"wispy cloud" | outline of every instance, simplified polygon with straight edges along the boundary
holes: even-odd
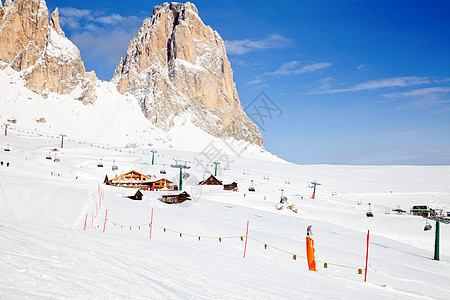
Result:
[[[356,68],[357,70],[364,71],[368,71],[370,70],[368,66],[365,64],[359,64]]]
[[[280,66],[280,68],[275,71],[266,73],[266,75],[287,75],[298,74],[314,72],[314,71],[326,68],[331,66],[332,64],[327,62],[323,62],[310,64],[306,65],[301,65],[301,61],[291,61],[285,63]]]
[[[250,85],[256,85],[260,84],[264,82],[266,82],[266,80],[264,79],[254,79],[256,80],[249,81],[245,84]]]
[[[291,44],[291,40],[280,35],[276,34],[273,34],[268,37],[264,39],[257,40],[253,39],[235,40],[226,40],[225,43],[227,54],[234,55],[240,55],[259,50],[271,49],[276,48],[283,48],[288,46]]]
[[[434,96],[438,94],[450,93],[450,87],[427,87],[429,88],[424,88],[411,90],[406,92],[398,93],[393,93],[382,95],[385,97],[390,97],[388,98],[396,97],[427,96]]]
[[[398,98],[411,100],[397,106],[396,109],[419,110],[427,110],[439,108],[440,111],[446,111],[450,110],[449,104],[450,102],[450,87],[429,87],[427,88],[423,88],[410,90],[405,92],[384,94],[383,96],[387,98],[393,99]]]
[[[99,11],[94,11],[86,9],[81,9],[70,7],[63,7],[59,9],[60,15],[61,26],[71,29],[88,30],[93,31],[97,30],[101,27],[108,25],[125,24],[133,24],[137,22],[140,22],[140,18],[133,16],[122,16],[118,14],[113,13],[108,15],[103,12]]]
[[[61,25],[64,30],[68,30],[68,35],[72,42],[77,45],[87,66],[91,64],[101,68],[101,66],[112,66],[111,69],[119,62],[121,56],[124,56],[129,42],[135,35],[142,23],[142,19],[135,16],[124,16],[115,13],[111,14],[106,14],[102,11],[96,11],[85,9],[80,9],[69,7],[59,8]],[[109,79],[102,75],[103,79]]]
[[[317,93],[326,94],[332,93],[353,92],[368,90],[372,90],[384,88],[401,87],[413,86],[418,85],[429,84],[430,80],[426,77],[410,76],[408,77],[398,77],[386,78],[368,81],[346,88],[336,89],[327,89],[315,92]]]

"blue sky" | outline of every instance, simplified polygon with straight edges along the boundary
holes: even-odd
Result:
[[[300,164],[330,163],[335,164],[408,164],[423,165],[450,164],[450,17],[450,1],[364,1],[308,0],[282,1],[194,1],[205,24],[218,31],[225,41],[242,105],[245,109],[263,91],[281,111],[266,118],[262,129],[267,149],[285,159]],[[134,36],[145,18],[150,17],[156,1],[70,1],[46,1],[50,11],[59,6],[62,26],[68,37],[79,47],[87,70],[95,70],[100,79],[109,80],[121,56],[125,55],[129,40]]]

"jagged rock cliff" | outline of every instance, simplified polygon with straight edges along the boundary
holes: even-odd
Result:
[[[233,73],[226,55],[224,43],[218,33],[202,22],[194,5],[189,2],[185,4],[177,3],[165,3],[155,7],[151,18],[145,20],[136,37],[130,42],[125,59],[121,61],[114,73],[113,80],[116,84],[120,93],[131,93],[137,98],[146,117],[159,127],[166,130],[172,127],[177,120],[188,120],[212,135],[225,138],[233,137],[239,140],[246,140],[254,144],[263,145],[263,138],[258,129],[243,111],[233,80]]]
[[[50,92],[65,94],[70,93],[75,87],[81,84],[83,90],[79,99],[85,103],[91,103],[97,99],[93,87],[97,79],[94,72],[86,73],[85,68],[78,49],[71,41],[67,39],[59,24],[59,14],[57,8],[51,15],[51,20],[49,21],[48,9],[44,0],[6,0],[4,7],[0,1],[0,61],[18,71],[23,71],[23,76],[26,80],[28,88],[37,93],[41,94],[45,97]]]

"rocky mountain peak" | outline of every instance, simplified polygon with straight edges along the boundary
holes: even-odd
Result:
[[[0,30],[0,61],[14,69],[21,72],[26,81],[26,86],[34,92],[41,94],[45,97],[50,92],[61,94],[71,93],[78,85],[82,85],[86,88],[92,84],[92,76],[86,76],[85,68],[78,49],[65,35],[59,24],[59,14],[57,8],[51,15],[50,22],[48,9],[44,0],[17,0],[13,2],[7,0],[1,9]],[[82,101],[87,104],[96,100],[96,94],[86,94]]]
[[[59,15],[59,13],[58,8],[56,8],[51,15],[51,17],[50,24],[55,31],[61,36],[65,37],[65,34],[60,26]]]
[[[152,17],[144,21],[136,36],[130,42],[125,59],[121,60],[114,73],[113,79],[120,93],[129,92],[137,98],[145,115],[157,126],[164,129],[169,129],[179,120],[191,121],[195,125],[215,136],[224,138],[233,137],[239,140],[244,140],[263,146],[263,138],[259,131],[242,109],[233,78],[233,74],[223,41],[218,33],[203,23],[194,4],[193,3],[165,3],[154,7]]]

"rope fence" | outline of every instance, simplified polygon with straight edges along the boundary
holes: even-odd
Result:
[[[214,239],[220,242],[229,239],[236,239],[242,242],[247,238],[261,245],[263,245],[264,249],[272,249],[291,256],[293,260],[297,260],[297,258],[308,259],[305,255],[290,251],[284,249],[253,237],[250,235],[234,235],[230,236],[210,235],[204,235],[185,232],[173,229],[163,225],[152,222],[143,223],[136,225],[123,224],[115,221],[107,217],[105,217],[102,222],[97,222],[92,226],[86,226],[94,230],[104,228],[107,222],[111,223],[115,227],[120,227],[120,229],[131,230],[152,229],[152,227],[158,228],[166,232],[173,233],[180,237],[192,237],[200,241],[204,239]],[[333,266],[347,269],[356,270],[359,275],[363,274],[363,268],[356,267],[343,264],[340,264],[320,259],[316,259],[315,261],[322,264],[324,269],[328,269],[329,266]]]

